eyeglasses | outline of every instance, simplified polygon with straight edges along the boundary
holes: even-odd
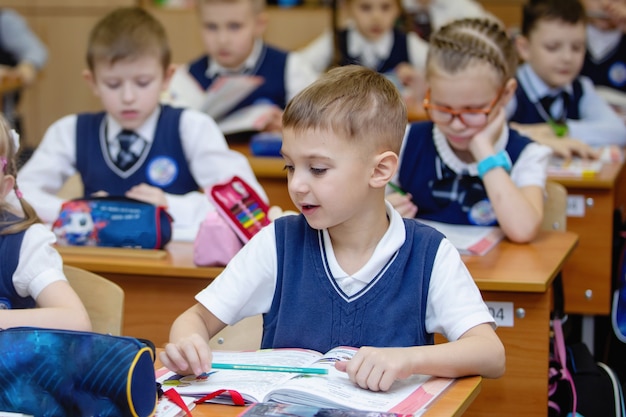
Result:
[[[430,88],[426,93],[425,97],[423,101],[423,106],[432,122],[445,125],[449,124],[453,121],[455,117],[458,117],[462,123],[469,127],[481,127],[487,124],[488,118],[494,107],[501,97],[504,91],[504,85],[499,91],[497,95],[487,108],[479,109],[472,109],[454,110],[447,107],[443,107],[435,105],[430,102]]]

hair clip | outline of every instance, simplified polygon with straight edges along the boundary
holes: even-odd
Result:
[[[20,146],[20,136],[18,132],[13,129],[11,129],[9,133],[10,133],[11,138],[12,138],[15,149],[15,152],[16,154]]]
[[[5,170],[7,166],[7,162],[8,162],[6,157],[2,156],[0,158],[0,163],[2,172],[5,173]]]

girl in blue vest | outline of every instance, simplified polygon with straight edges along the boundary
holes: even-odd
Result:
[[[299,51],[315,71],[320,74],[330,67],[353,64],[362,65],[387,75],[410,97],[423,97],[423,74],[428,44],[414,32],[405,33],[396,27],[396,23],[402,14],[402,7],[399,0],[349,0],[345,3],[350,22],[346,28],[338,22],[338,11],[334,10],[333,26],[335,30],[325,32],[303,49]]]
[[[422,218],[447,223],[471,225],[499,225],[509,239],[516,242],[529,242],[537,235],[543,216],[543,192],[550,149],[534,142],[506,126],[504,107],[514,94],[516,87],[515,75],[516,57],[514,48],[504,29],[496,21],[485,19],[462,19],[444,26],[431,37],[426,74],[429,87],[424,104],[431,121],[412,124],[407,131],[400,156],[400,167],[395,182],[406,194],[395,192],[387,197],[403,216]]]
[[[0,210],[0,329],[21,326],[31,326],[91,331],[90,319],[81,301],[67,281],[63,273],[63,265],[61,257],[51,245],[55,240],[54,234],[40,222],[35,212],[22,196],[16,182],[16,170],[15,154],[19,146],[19,139],[17,133],[9,128],[5,119],[0,115],[0,167],[2,171],[0,189],[2,201]],[[23,213],[19,214],[4,198],[13,191],[17,197]]]
[[[335,369],[347,372],[350,379],[361,387],[376,391],[387,391],[396,381],[417,373],[457,378],[466,374],[497,378],[504,372],[504,349],[494,330],[494,323],[473,280],[453,245],[437,231],[412,219],[403,219],[385,199],[385,187],[396,171],[399,152],[408,114],[398,91],[383,75],[364,67],[351,65],[332,69],[290,102],[283,116],[283,155],[288,176],[288,193],[301,214],[282,217],[258,232],[229,263],[225,270],[206,288],[196,296],[197,303],[176,319],[170,333],[170,342],[161,356],[163,363],[174,372],[199,374],[211,369],[211,354],[207,341],[228,324],[233,325],[245,317],[263,314],[262,348],[302,348],[325,352],[340,345],[360,348],[351,360],[336,362]],[[443,334],[450,343],[433,345],[434,332]]]

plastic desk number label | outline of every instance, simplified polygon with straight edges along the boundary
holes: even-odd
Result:
[[[514,309],[513,302],[496,302],[486,301],[485,303],[488,307],[490,313],[495,320],[498,327],[514,327]]]
[[[569,195],[567,198],[567,217],[585,217],[585,199],[583,195]]]

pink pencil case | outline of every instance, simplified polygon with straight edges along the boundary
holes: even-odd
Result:
[[[216,209],[233,229],[238,236],[244,243],[251,239],[257,232],[270,223],[268,216],[269,207],[245,181],[235,175],[232,179],[224,183],[214,185],[208,192],[209,198],[213,203]]]

